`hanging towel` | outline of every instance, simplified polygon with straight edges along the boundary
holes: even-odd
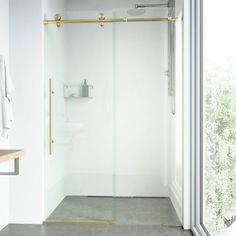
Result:
[[[10,77],[5,57],[2,55],[0,55],[0,98],[1,102],[0,111],[0,131],[1,137],[6,138],[8,138],[8,134],[11,128],[12,128],[13,118],[12,105],[11,94],[14,90],[13,84]]]

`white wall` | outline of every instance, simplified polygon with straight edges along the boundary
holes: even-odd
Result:
[[[183,33],[182,28],[182,9],[183,5],[181,0],[176,1],[176,17],[178,17],[176,24],[176,53],[175,76],[175,95],[176,113],[174,116],[170,114],[170,128],[171,126],[170,133],[170,197],[178,215],[182,222],[183,214],[182,198],[183,196],[183,181],[182,177],[183,169],[183,70],[183,41],[182,37]]]
[[[43,95],[44,91],[43,72],[43,47],[42,0],[24,0],[18,1],[10,0],[10,63],[12,78],[13,78],[16,90],[13,100],[13,105],[15,121],[14,128],[14,134],[12,134],[12,139],[11,146],[15,148],[25,148],[25,156],[20,161],[20,175],[15,178],[11,178],[10,183],[10,223],[41,223],[43,218],[43,181],[44,177],[43,166],[44,144],[44,99]]]
[[[120,8],[134,8],[134,5],[137,4],[141,4],[160,3],[165,3],[168,1],[160,0],[154,0],[150,2],[150,0],[118,0],[120,1],[114,0],[99,0],[101,1],[93,0],[85,0],[87,1],[81,0],[68,0],[67,9],[68,10],[87,11],[94,10],[98,11],[99,10],[110,10]]]
[[[5,55],[8,60],[9,50],[9,1],[7,0],[0,0],[0,27],[1,31],[0,44],[0,53],[1,55]],[[5,176],[0,176],[0,230],[8,224],[9,220],[9,177]],[[5,149],[3,148],[8,148],[9,143],[8,140],[0,138],[0,148]],[[0,171],[8,171],[9,167],[8,163],[1,163],[0,166]]]
[[[117,24],[115,35],[115,87],[116,151],[116,194],[123,196],[168,196],[168,172],[167,168],[168,164],[167,147],[167,135],[168,129],[167,122],[167,82],[165,74],[166,69],[166,60],[167,49],[166,45],[167,23],[164,22],[152,23]],[[143,17],[158,17],[163,14],[163,9],[147,9],[146,13]],[[120,10],[116,12],[116,17],[120,18],[125,15],[126,10]]]

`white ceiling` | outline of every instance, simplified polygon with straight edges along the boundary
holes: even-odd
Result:
[[[67,0],[67,10],[71,11],[76,10],[76,11],[81,10],[81,11],[98,10],[110,10],[120,8],[134,8],[135,3],[140,4],[147,4],[166,3],[169,1],[167,0]]]

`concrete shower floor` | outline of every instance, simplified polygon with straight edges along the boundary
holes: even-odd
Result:
[[[0,230],[0,236],[68,236],[128,236],[192,236],[192,233],[189,231],[185,231],[180,227],[172,227],[150,226],[145,226],[115,225],[93,225],[85,224],[81,225],[67,224],[64,225],[59,224],[55,225],[9,225],[5,227],[1,232]]]
[[[47,219],[45,223],[82,223],[95,223],[125,225],[151,225],[156,226],[160,225],[173,226],[182,226],[177,216],[173,206],[169,198],[123,198],[101,197],[89,197],[67,196],[58,206]]]

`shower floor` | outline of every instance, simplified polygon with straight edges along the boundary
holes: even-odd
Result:
[[[91,197],[71,196],[67,196],[63,200],[46,220],[45,223],[82,223],[107,224],[130,225],[156,225],[177,226],[181,226],[181,225],[174,208],[169,198],[142,198],[134,197],[136,198],[120,197],[116,198],[108,197]]]

